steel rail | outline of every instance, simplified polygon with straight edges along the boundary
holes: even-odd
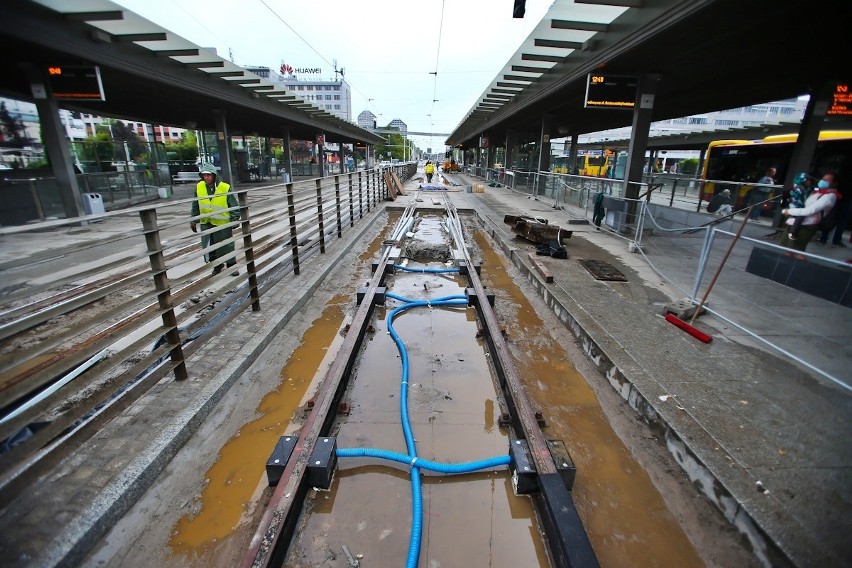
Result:
[[[401,229],[413,213],[417,205],[410,205],[399,221],[391,242],[385,245],[376,269],[367,286],[338,355],[326,373],[314,397],[314,405],[301,429],[296,446],[255,532],[240,566],[244,568],[276,566],[282,565],[308,488],[306,481],[307,464],[317,439],[330,430],[335,414],[331,411],[342,396],[358,355],[370,321],[378,288],[382,286],[387,272],[386,268],[393,252],[399,250],[396,246]]]
[[[538,516],[542,523],[551,559],[556,567],[596,567],[597,560],[564,481],[555,464],[546,439],[539,426],[535,411],[527,398],[495,313],[487,299],[486,290],[475,269],[464,239],[462,224],[453,205],[444,194],[443,203],[447,216],[447,229],[466,269],[464,273],[476,298],[471,303],[475,306],[504,398],[512,416],[515,437],[526,441],[538,474],[539,493],[532,496]],[[297,443],[240,565],[244,568],[263,568],[283,565],[300,516],[307,491],[307,464],[317,439],[329,433],[336,416],[334,410],[345,390],[372,314],[375,295],[390,267],[390,259],[399,254],[398,246],[417,210],[416,198],[405,210],[388,240],[361,302],[338,354],[322,381],[314,399],[314,405],[298,435]]]

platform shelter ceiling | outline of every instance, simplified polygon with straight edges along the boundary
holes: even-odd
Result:
[[[216,131],[213,108],[224,111],[230,134],[281,137],[288,128],[291,138],[313,140],[320,131],[332,142],[377,144],[384,140],[374,134],[315,107],[281,86],[262,78],[107,0],[4,0],[0,5],[0,43],[3,53],[0,63],[0,95],[27,101],[34,101],[27,65],[37,74],[44,74],[49,66],[95,65],[100,68],[106,101],[73,100],[60,102],[60,108],[109,117],[209,131]]]
[[[763,0],[556,0],[548,13],[449,136],[447,145],[476,148],[480,136],[487,136],[501,146],[509,129],[538,139],[544,114],[552,116],[551,139],[630,126],[634,112],[620,109],[583,109],[587,76],[590,72],[639,76],[657,74],[659,78],[652,120],[663,120],[793,98],[813,92],[829,81],[850,81],[850,51],[848,33],[852,26],[852,11],[843,0],[817,0],[806,2]],[[849,118],[831,120],[840,127],[849,127]]]

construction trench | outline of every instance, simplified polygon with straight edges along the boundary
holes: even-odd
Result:
[[[459,215],[444,197],[423,191],[403,213],[392,213],[361,256],[362,273],[336,276],[323,309],[316,308],[298,346],[278,354],[281,384],[258,403],[254,417],[237,426],[226,443],[212,440],[228,433],[221,417],[204,426],[186,452],[90,555],[85,564],[95,566],[316,566],[681,566],[726,565],[712,559],[713,540],[686,534],[682,524],[700,532],[703,518],[691,519],[661,496],[652,468],[671,469],[664,464],[642,464],[621,440],[586,380],[573,366],[566,352],[571,335],[547,322],[510,274],[511,267],[470,214]],[[490,459],[474,472],[449,473],[432,469]],[[669,482],[675,496],[692,489],[687,481]],[[168,500],[178,501],[177,511],[164,512]],[[645,449],[659,446],[642,438]],[[169,487],[185,476],[182,488]],[[666,456],[650,452],[652,461]],[[376,450],[382,457],[362,455]]]
[[[243,565],[270,565],[315,566],[326,560],[335,549],[315,546],[317,542],[347,542],[383,566],[395,564],[406,558],[406,566],[417,567],[423,546],[425,555],[447,565],[470,565],[484,552],[504,558],[515,556],[524,565],[544,565],[544,547],[529,539],[497,539],[494,531],[532,536],[533,512],[520,496],[532,495],[555,566],[595,566],[596,559],[569,496],[575,469],[562,442],[546,440],[520,384],[490,303],[494,299],[478,279],[456,210],[444,199],[445,211],[418,214],[416,202],[404,211],[374,268],[373,280],[357,292],[360,306],[348,331],[350,339],[325,377],[300,436],[283,436],[266,469],[271,479],[282,476]],[[309,488],[331,491],[310,501],[314,505],[296,528],[300,496]],[[356,521],[358,513],[383,501],[389,499],[378,526]],[[489,527],[481,532],[470,528],[461,542],[451,525],[448,532],[437,519],[449,516],[464,527]],[[383,527],[396,527],[387,546],[372,536]],[[290,556],[282,552],[294,531],[298,535]],[[358,559],[340,545],[350,566],[358,565]],[[411,519],[406,553],[402,527]],[[369,332],[377,334],[361,351],[361,344]],[[411,493],[411,510],[403,507],[405,493]],[[387,314],[374,313],[375,307],[385,305]],[[421,471],[443,474],[421,478]],[[406,470],[412,487],[405,489]],[[390,310],[389,300],[400,305]]]

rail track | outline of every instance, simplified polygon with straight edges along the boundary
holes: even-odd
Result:
[[[596,558],[570,496],[575,469],[561,441],[547,439],[540,428],[540,418],[525,395],[493,308],[494,296],[480,281],[480,267],[473,263],[459,215],[445,195],[425,197],[425,191],[405,209],[373,265],[373,273],[368,283],[357,291],[358,306],[338,354],[319,385],[306,418],[298,433],[282,436],[266,465],[271,485],[276,486],[241,564],[242,568],[294,565],[298,564],[287,560],[291,545],[304,523],[313,489],[330,490],[341,460],[352,457],[396,460],[395,466],[376,466],[374,461],[358,462],[369,471],[377,467],[407,470],[412,480],[412,523],[407,566],[418,566],[422,512],[418,508],[421,478],[434,468],[440,473],[471,472],[464,464],[429,464],[417,454],[414,434],[406,430],[408,392],[414,379],[408,379],[407,355],[393,328],[393,319],[400,310],[421,306],[430,309],[453,309],[460,306],[474,311],[478,336],[483,342],[502,411],[499,421],[506,433],[503,465],[492,463],[480,464],[486,471],[500,470],[511,482],[513,493],[529,497],[552,566],[597,566]],[[341,416],[353,410],[347,400],[358,399],[352,389],[360,389],[357,369],[366,341],[376,322],[376,308],[384,309],[389,300],[409,302],[388,314],[386,327],[400,348],[403,375],[398,393],[408,453],[372,451],[362,448],[337,448],[337,440],[352,439],[346,428],[360,428]],[[446,268],[405,258],[405,244],[420,216],[437,214],[444,218],[441,223],[449,242],[450,259]],[[455,272],[464,280],[463,295],[411,300],[388,290],[401,272],[424,273]],[[345,544],[343,550],[351,567],[359,564]],[[424,295],[429,289],[424,281]]]

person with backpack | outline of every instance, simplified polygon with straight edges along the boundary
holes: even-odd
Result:
[[[707,213],[715,213],[720,216],[726,216],[732,214],[731,193],[729,189],[725,188],[720,192],[715,194],[711,199],[707,206]]]
[[[794,184],[786,199],[787,203],[783,204],[782,209],[793,208],[803,208],[807,198],[813,190],[812,183],[814,179],[805,172],[799,172],[794,179]],[[798,237],[798,230],[802,223],[805,217],[794,217],[794,222],[790,227],[788,234],[790,240],[796,240]]]
[[[840,194],[836,189],[834,173],[829,172],[824,174],[817,185],[817,189],[808,196],[803,207],[799,208],[790,207],[781,211],[786,218],[785,227],[779,243],[782,246],[801,251],[805,251],[807,245],[819,229],[819,225],[824,216],[828,213],[840,198]],[[789,233],[796,221],[796,217],[803,217],[796,239],[790,239]]]

